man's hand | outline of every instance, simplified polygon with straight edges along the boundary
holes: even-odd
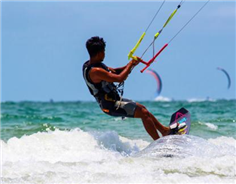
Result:
[[[137,66],[140,62],[141,58],[137,57],[138,56],[134,56],[132,60],[129,62],[131,62],[133,66]]]

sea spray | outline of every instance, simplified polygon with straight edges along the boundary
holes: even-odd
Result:
[[[133,140],[120,137],[115,131],[96,132],[86,132],[79,129],[75,129],[70,131],[64,131],[58,130],[46,132],[41,132],[19,138],[12,138],[6,142],[1,142],[3,147],[3,172],[2,179],[3,183],[86,183],[90,182],[95,183],[99,182],[118,183],[122,182],[129,183],[147,183],[170,182],[176,183],[201,182],[205,182],[209,181],[216,182],[233,182],[235,177],[235,163],[231,161],[236,159],[235,150],[235,146],[236,140],[232,138],[220,138],[207,140],[194,136],[166,136],[150,144],[141,140]],[[229,141],[226,145],[224,140]],[[148,146],[143,149],[144,145]],[[110,141],[105,140],[110,139]]]
[[[5,102],[1,104],[1,137],[2,165],[1,182],[5,184],[12,183],[36,184],[67,183],[180,183],[234,183],[236,178],[235,171],[236,119],[235,112],[231,110],[236,108],[236,100],[201,101],[196,102],[179,101],[161,102],[140,102],[163,124],[168,126],[171,114],[183,106],[191,112],[191,128],[189,136],[165,136],[154,142],[146,132],[140,119],[132,118],[121,119],[104,114],[95,102]]]

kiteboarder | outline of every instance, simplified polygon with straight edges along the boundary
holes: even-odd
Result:
[[[148,134],[155,140],[159,138],[158,130],[164,137],[170,133],[170,128],[163,125],[147,110],[145,106],[131,100],[123,98],[119,95],[118,90],[114,82],[121,82],[125,81],[132,70],[135,66],[139,64],[141,58],[137,58],[137,60],[133,59],[125,66],[120,68],[113,68],[106,66],[103,62],[105,55],[105,50],[106,44],[103,39],[97,36],[89,38],[86,43],[86,47],[90,57],[90,59],[84,63],[83,68],[83,76],[87,86],[90,92],[95,98],[103,112],[107,114],[112,116],[129,117],[138,118],[142,119],[143,124]]]

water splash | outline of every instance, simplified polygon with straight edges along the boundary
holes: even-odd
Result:
[[[208,158],[216,157],[220,157],[230,155],[232,155],[236,156],[236,147],[232,147],[232,145],[230,145],[224,144],[224,149],[219,149],[219,145],[217,146],[206,140],[202,138],[190,135],[170,135],[172,136],[167,136],[163,137],[152,143],[146,148],[135,155],[135,156],[140,157],[140,156],[145,157],[155,158],[166,157],[177,157],[181,158],[192,157],[210,157]],[[227,149],[227,153],[223,150]]]

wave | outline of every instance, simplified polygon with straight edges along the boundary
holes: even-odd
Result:
[[[192,98],[185,100],[177,100],[172,98],[160,96],[159,96],[155,98],[154,101],[167,102],[171,102],[176,101],[174,102],[182,101],[186,101],[190,103],[195,102],[205,102],[209,101],[210,102],[214,102],[218,101],[218,100],[210,98],[206,97],[208,98]],[[221,100],[223,99],[218,99]]]
[[[216,100],[208,97],[206,98],[193,98],[186,100],[191,103],[192,102],[203,102],[207,101],[214,102],[218,100]]]
[[[136,156],[144,156],[156,158],[161,157],[177,157],[181,158],[194,157],[201,157],[212,158],[228,156],[236,156],[236,144],[235,146],[236,141],[234,138],[222,137],[214,139],[211,139],[208,141],[202,138],[190,135],[174,135],[170,136],[167,136],[157,140],[152,143],[147,147],[141,151],[136,154]],[[218,149],[221,148],[224,147],[224,149]]]
[[[207,140],[193,136],[169,136],[163,137],[151,143],[140,139],[132,140],[118,135],[116,131],[96,132],[86,132],[79,129],[75,129],[70,131],[63,131],[57,129],[53,131],[41,132],[19,138],[14,137],[5,142],[1,140],[2,150],[2,162],[3,168],[2,179],[3,183],[105,183],[156,183],[160,182],[171,183],[180,183],[198,182],[203,183],[208,181],[217,182],[233,182],[235,177],[234,162],[231,161],[236,159],[236,139],[228,137],[222,137]]]
[[[157,97],[153,100],[156,101],[167,102],[171,102],[173,100],[171,98],[160,96]]]
[[[79,129],[76,129],[68,131],[62,131],[57,129],[54,131],[48,130],[48,132],[40,132],[30,135],[26,135],[20,138],[13,137],[9,139],[6,143],[2,141],[3,149],[3,155],[7,156],[2,160],[6,162],[11,161],[11,162],[26,161],[34,160],[35,161],[46,161],[51,163],[62,162],[78,162],[88,160],[92,161],[96,161],[107,158],[114,155],[108,153],[108,151],[112,151],[114,153],[119,153],[124,155],[128,155],[134,152],[139,151],[138,147],[134,145],[133,141],[129,140],[130,141],[124,142],[125,138],[119,137],[116,132],[110,131],[104,133],[100,132],[85,132]]]
[[[218,130],[218,126],[211,123],[203,122],[199,122],[200,125],[204,125],[208,127],[207,128],[213,131],[217,131]]]

